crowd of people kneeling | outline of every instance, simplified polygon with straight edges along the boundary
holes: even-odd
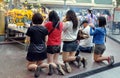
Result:
[[[100,62],[106,60],[111,66],[114,62],[114,57],[112,56],[108,56],[106,57],[102,56],[106,48],[105,45],[106,28],[105,27],[106,23],[106,19],[103,17],[98,17],[97,21],[98,23],[98,27],[95,27],[93,22],[91,21],[95,20],[93,15],[89,9],[88,12],[88,18],[85,20],[80,24],[76,15],[74,11],[72,10],[68,10],[65,17],[64,22],[61,22],[59,17],[56,11],[54,11],[54,10],[50,12],[48,16],[48,21],[43,24],[43,18],[41,14],[39,13],[35,13],[32,18],[32,26],[28,28],[26,35],[27,35],[26,38],[25,42],[30,44],[29,45],[28,50],[26,58],[28,62],[27,67],[28,70],[31,71],[35,71],[34,77],[39,77],[40,73],[42,68],[48,68],[48,75],[52,75],[54,73],[54,69],[56,69],[60,75],[65,75],[65,72],[69,73],[73,72],[72,71],[70,64],[76,62],[77,64],[78,69],[81,65],[82,63],[83,67],[86,67],[86,59],[83,57],[79,56],[79,52],[82,50],[91,52],[92,50],[94,53],[94,61],[96,62]],[[83,39],[77,39],[78,35],[78,33],[80,30],[88,35],[88,37],[86,37]],[[59,59],[61,48],[61,44],[63,41],[62,54],[62,60],[64,61],[60,61]],[[94,51],[93,49],[93,45],[90,44],[93,44],[94,42]],[[47,62],[43,61],[47,58]],[[82,24],[82,28],[81,26]]]

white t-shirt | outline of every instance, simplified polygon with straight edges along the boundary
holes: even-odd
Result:
[[[79,45],[83,47],[89,47],[93,46],[92,39],[93,39],[91,35],[90,37],[90,26],[88,26],[82,30],[83,32],[89,35],[89,38],[81,40],[80,39],[80,44]]]
[[[73,30],[73,25],[72,21],[66,21],[68,22],[64,22],[63,25],[63,31],[62,40],[65,41],[73,41],[77,39],[77,35],[79,27],[78,25],[77,30]]]

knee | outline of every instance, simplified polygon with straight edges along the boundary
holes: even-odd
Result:
[[[36,71],[34,70],[38,67],[37,66],[36,64],[29,64],[28,66],[27,64],[27,69],[30,71]]]
[[[62,58],[64,62],[68,60],[68,57],[64,57]]]
[[[100,62],[99,58],[98,60],[99,57],[94,57],[94,61],[96,62]]]

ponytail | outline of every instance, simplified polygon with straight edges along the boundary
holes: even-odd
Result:
[[[93,18],[93,14],[91,12],[91,18]]]
[[[88,9],[88,11],[91,15],[91,18],[93,18],[92,10]]]

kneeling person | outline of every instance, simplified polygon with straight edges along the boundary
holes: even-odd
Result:
[[[47,29],[43,26],[41,25],[43,21],[43,18],[41,14],[37,13],[35,13],[32,18],[32,22],[33,24],[32,26],[28,28],[26,35],[27,35],[26,40],[26,42],[31,41],[29,42],[30,44],[28,48],[27,58],[26,56],[26,58],[28,62],[27,67],[27,69],[31,71],[32,70],[36,71],[35,72],[35,75],[33,76],[37,77],[39,76],[41,69],[41,68],[48,67],[48,64],[43,63],[43,59],[44,60],[47,58],[46,47],[45,43],[46,37],[48,34],[48,33]]]
[[[77,50],[77,54],[75,55],[78,55],[80,51],[83,52],[91,53],[92,51],[93,46],[92,41],[92,36],[90,36],[90,26],[88,25],[88,21],[86,20],[84,20],[81,25],[83,26],[82,32],[86,33],[87,35],[88,33],[89,38],[84,39],[80,40],[79,47]]]

